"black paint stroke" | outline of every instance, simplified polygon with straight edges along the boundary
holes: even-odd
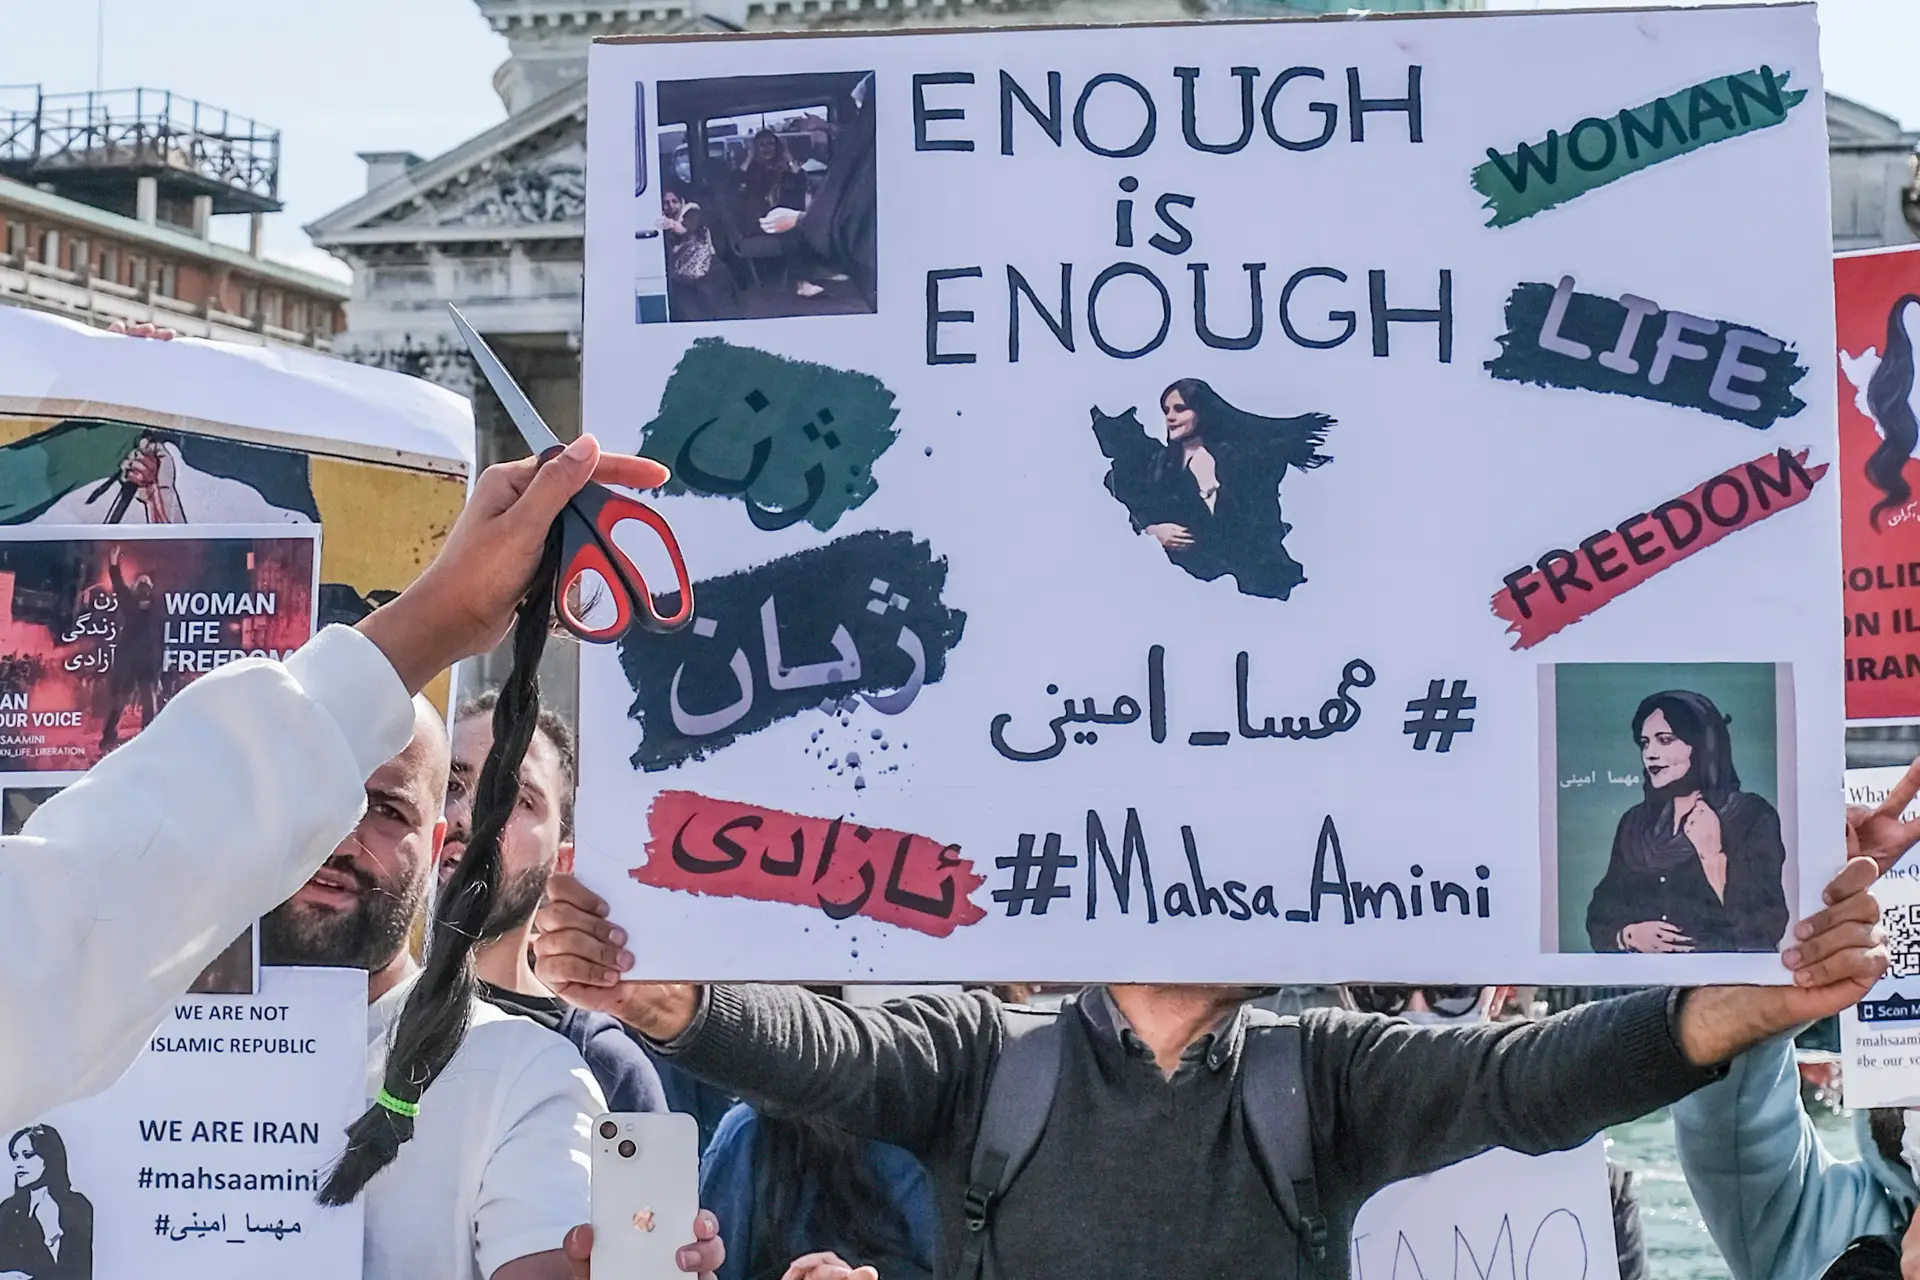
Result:
[[[1573,291],[1558,332],[1561,337],[1587,345],[1594,353],[1585,359],[1542,349],[1538,342],[1556,291],[1554,285],[1524,281],[1513,290],[1504,309],[1507,331],[1498,338],[1503,352],[1484,366],[1497,379],[1560,388],[1631,396],[1693,409],[1762,430],[1806,407],[1791,390],[1809,371],[1789,343],[1771,355],[1747,348],[1741,362],[1767,370],[1763,380],[1734,382],[1734,390],[1757,397],[1760,406],[1747,411],[1713,400],[1708,391],[1729,328],[1770,337],[1752,326],[1722,322],[1718,335],[1687,332],[1687,341],[1706,346],[1711,355],[1705,360],[1674,359],[1661,385],[1655,387],[1648,380],[1658,340],[1668,321],[1666,309],[1645,316],[1629,355],[1638,369],[1631,374],[1602,364],[1599,355],[1614,350],[1626,320],[1627,310],[1617,299]]]
[[[642,724],[643,738],[630,763],[650,773],[702,758],[740,738],[833,700],[897,689],[908,682],[914,662],[897,644],[903,625],[919,636],[925,651],[924,686],[944,677],[947,653],[960,641],[967,615],[941,601],[949,564],[907,532],[866,531],[734,574],[695,583],[696,615],[717,625],[711,637],[701,637],[692,626],[666,635],[633,631],[619,645],[621,667],[636,696],[627,713]],[[862,660],[859,680],[776,692],[768,685],[759,609],[770,596],[776,601],[783,662],[790,667],[830,660],[834,652],[829,642],[837,625],[846,627]],[[729,704],[740,695],[728,664],[736,649],[745,653],[755,678],[753,707],[730,727],[708,736],[688,738],[676,729],[668,700],[674,672],[684,666],[680,692],[683,709],[705,713]],[[668,614],[678,608],[678,592],[657,597],[657,607]],[[867,608],[876,599],[889,606],[880,614]],[[886,583],[885,593],[875,595],[874,582]],[[905,609],[890,604],[897,597],[906,599]]]

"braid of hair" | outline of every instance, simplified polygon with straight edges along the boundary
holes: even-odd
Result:
[[[479,775],[472,815],[472,834],[465,852],[437,902],[421,974],[407,998],[392,1035],[380,1097],[348,1130],[348,1145],[318,1197],[320,1204],[334,1206],[350,1203],[413,1135],[422,1096],[447,1066],[467,1034],[476,987],[471,955],[491,912],[500,877],[500,838],[518,800],[520,766],[537,728],[540,711],[538,672],[547,637],[560,556],[559,527],[555,525],[528,596],[519,604],[512,640],[512,668],[493,708],[493,743]]]

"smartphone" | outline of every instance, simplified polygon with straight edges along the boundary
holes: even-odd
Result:
[[[623,1280],[680,1280],[675,1258],[679,1249],[693,1242],[693,1228],[698,1209],[699,1137],[694,1117],[677,1113],[606,1113],[592,1121],[591,1214],[594,1236],[591,1261],[593,1274]]]

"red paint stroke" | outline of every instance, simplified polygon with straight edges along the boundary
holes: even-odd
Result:
[[[869,828],[842,818],[822,819],[707,797],[688,791],[662,791],[649,809],[648,862],[628,872],[639,883],[694,893],[784,903],[817,909],[836,920],[856,915],[940,937],[986,917],[970,897],[985,881],[954,846],[912,833]]]
[[[1732,534],[1805,500],[1830,466],[1805,467],[1808,450],[1792,453],[1784,448],[1717,474],[1690,491],[1583,539],[1576,550],[1557,548],[1506,577],[1506,585],[1491,598],[1491,608],[1517,637],[1514,650],[1529,648],[1583,618],[1667,568]]]

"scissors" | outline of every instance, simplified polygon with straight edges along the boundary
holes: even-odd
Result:
[[[682,629],[693,617],[693,589],[680,548],[666,520],[649,507],[590,480],[567,504],[557,519],[561,527],[561,568],[555,587],[554,608],[570,633],[587,642],[608,643],[621,638],[635,622],[651,632],[664,633]],[[545,460],[563,447],[483,339],[475,332],[458,310],[450,305],[453,322],[484,376],[534,454]],[[638,520],[656,532],[669,554],[678,582],[680,605],[672,616],[661,616],[641,572],[613,541],[613,529],[625,520]],[[591,570],[607,584],[617,614],[604,627],[594,628],[577,616],[572,604],[583,576]]]

